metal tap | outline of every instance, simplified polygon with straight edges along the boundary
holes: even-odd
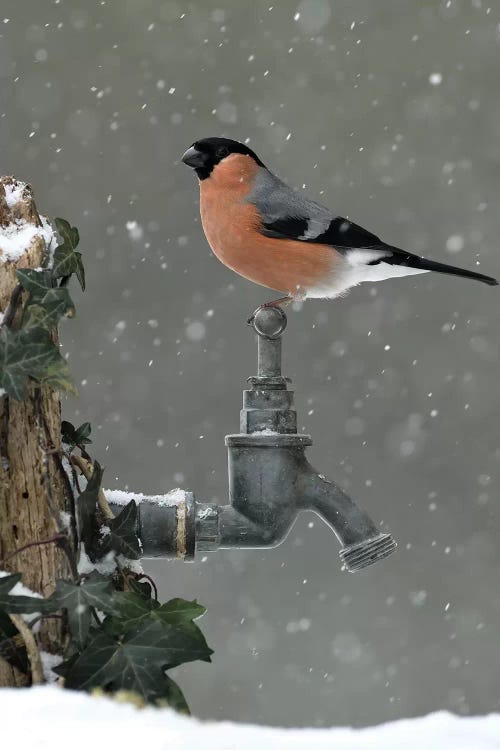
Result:
[[[178,493],[178,500],[163,506],[143,500],[139,506],[137,531],[143,546],[145,557],[176,557],[193,560],[195,550],[206,551],[222,548],[252,548],[273,547],[282,543],[290,531],[299,511],[310,510],[319,515],[332,529],[342,546],[339,555],[346,570],[354,572],[385,558],[395,550],[396,544],[391,535],[380,531],[370,517],[355,504],[340,487],[313,468],[305,456],[305,449],[312,444],[311,436],[298,433],[293,391],[288,389],[289,380],[281,374],[281,338],[288,321],[282,308],[263,308],[257,310],[249,321],[257,335],[258,349],[257,375],[247,379],[251,387],[243,391],[243,407],[240,413],[240,433],[225,436],[228,453],[229,504],[199,503],[191,492]]]

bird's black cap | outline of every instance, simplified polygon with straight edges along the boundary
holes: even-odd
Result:
[[[218,137],[210,137],[195,141],[189,149],[184,154],[181,160],[190,167],[194,168],[197,174],[200,179],[206,179],[210,174],[215,166],[230,154],[236,153],[249,156],[256,161],[259,166],[265,166],[256,154],[246,145],[240,142],[230,139]]]

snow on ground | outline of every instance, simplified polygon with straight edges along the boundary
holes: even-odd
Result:
[[[446,712],[435,713],[422,718],[403,720],[371,728],[356,730],[345,728],[319,729],[283,729],[222,722],[204,722],[177,714],[169,709],[137,709],[133,706],[52,687],[38,687],[30,689],[0,689],[0,714],[9,720],[2,723],[2,746],[25,750],[80,750],[105,748],[171,750],[191,750],[198,747],[207,750],[288,750],[423,750],[500,750],[500,715],[494,714],[483,717],[458,717]]]

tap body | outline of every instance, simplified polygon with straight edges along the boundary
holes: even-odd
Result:
[[[145,555],[193,559],[195,549],[208,551],[220,548],[257,548],[278,546],[286,537],[300,511],[314,511],[332,528],[341,545],[340,556],[345,568],[353,572],[386,557],[395,550],[396,544],[390,534],[381,531],[367,514],[357,506],[339,486],[315,470],[306,458],[305,449],[313,443],[310,436],[297,433],[297,419],[293,404],[293,392],[288,389],[288,379],[281,375],[281,336],[286,325],[286,316],[280,308],[260,308],[251,320],[258,337],[258,375],[248,379],[251,387],[243,392],[243,407],[240,413],[240,433],[225,436],[228,456],[229,502],[225,505],[198,502],[189,491],[167,507],[142,502],[139,508],[137,532],[142,542]]]

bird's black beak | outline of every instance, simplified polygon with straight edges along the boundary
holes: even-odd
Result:
[[[206,163],[206,154],[198,150],[192,145],[182,156],[181,161],[187,165],[195,169],[204,167]]]

